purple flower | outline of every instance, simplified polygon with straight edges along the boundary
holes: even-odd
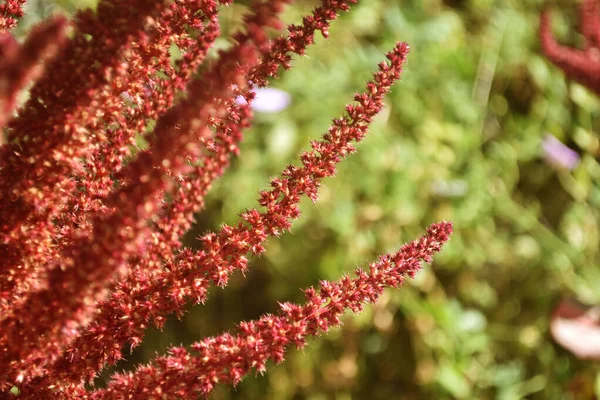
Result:
[[[542,148],[544,152],[544,155],[548,163],[560,169],[565,169],[572,170],[579,164],[580,160],[579,154],[565,145],[554,136],[550,134],[546,134],[542,141]]]
[[[277,113],[287,108],[291,101],[291,98],[289,94],[279,89],[271,88],[259,88],[255,90],[255,97],[251,104],[252,108],[256,111],[266,113]],[[237,104],[246,104],[246,100],[241,96],[236,99]]]

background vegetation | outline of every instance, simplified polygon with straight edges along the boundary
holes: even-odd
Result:
[[[248,377],[236,389],[220,387],[213,399],[504,399],[590,399],[600,396],[600,370],[594,362],[578,360],[551,340],[548,323],[558,300],[571,297],[591,305],[600,303],[599,227],[600,193],[600,101],[582,87],[569,81],[541,55],[536,33],[541,0],[371,0],[362,2],[333,25],[330,40],[321,39],[274,86],[291,94],[291,106],[278,114],[258,114],[254,128],[247,133],[241,156],[211,192],[207,206],[190,238],[225,221],[232,222],[241,211],[256,204],[257,193],[315,137],[327,129],[330,119],[339,115],[355,91],[360,90],[383,55],[398,40],[408,41],[413,49],[403,78],[387,99],[388,106],[357,153],[344,162],[336,179],[327,181],[317,204],[303,203],[303,217],[286,236],[269,242],[265,257],[253,260],[247,277],[237,276],[226,290],[214,289],[207,305],[193,308],[181,321],[171,320],[163,332],[149,331],[147,343],[118,368],[128,368],[166,350],[169,344],[184,344],[232,328],[236,322],[276,310],[277,301],[300,299],[299,288],[337,277],[418,236],[431,221],[453,220],[457,231],[436,262],[402,290],[388,292],[382,301],[359,316],[348,315],[343,328],[311,341],[305,351],[291,351],[283,365],[271,366],[266,376]],[[581,161],[574,170],[556,169],[545,160],[541,142],[549,132],[580,154]],[[578,2],[561,0],[553,24],[560,41],[580,46],[583,38],[576,32]],[[31,0],[21,32],[43,17],[62,9],[67,12],[90,5],[94,0]],[[242,0],[223,12],[224,32],[231,32],[249,3]],[[290,8],[285,20],[296,21],[318,2],[306,0]]]

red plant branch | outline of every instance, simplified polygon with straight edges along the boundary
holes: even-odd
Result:
[[[378,261],[369,265],[368,272],[358,268],[354,280],[347,276],[336,282],[322,281],[318,291],[312,288],[305,290],[307,303],[303,305],[288,303],[281,304],[281,311],[275,315],[267,315],[256,321],[240,323],[238,334],[229,334],[208,338],[192,345],[193,352],[180,348],[171,348],[169,356],[159,357],[150,364],[139,367],[132,373],[115,375],[106,389],[97,390],[88,396],[81,390],[67,398],[98,400],[160,398],[194,398],[199,394],[208,395],[217,383],[237,384],[252,368],[263,373],[266,369],[266,362],[271,359],[277,363],[282,362],[287,348],[291,345],[301,348],[305,345],[307,337],[316,335],[338,325],[343,312],[349,309],[357,313],[361,311],[364,303],[375,303],[386,287],[400,287],[407,276],[413,278],[420,269],[422,260],[430,264],[433,255],[439,251],[452,232],[452,224],[443,222],[431,226],[425,235],[418,240],[403,246],[398,252],[380,257]]]
[[[246,105],[237,105],[231,100],[228,105],[227,117],[219,120],[215,125],[216,135],[206,143],[209,152],[202,157],[202,165],[192,172],[183,177],[178,191],[168,211],[158,224],[161,232],[154,235],[153,242],[159,243],[166,249],[180,248],[179,238],[189,227],[194,214],[202,207],[203,198],[213,181],[220,176],[228,164],[228,155],[238,153],[237,144],[242,138],[241,131],[251,123],[250,108]],[[306,48],[314,42],[315,31],[319,30],[327,38],[329,23],[337,18],[337,11],[347,11],[356,0],[335,1],[323,1],[323,6],[316,8],[311,16],[304,17],[302,25],[292,25],[288,26],[289,36],[276,38],[269,51],[265,53],[257,67],[249,75],[249,89],[239,95],[246,97],[252,96],[251,89],[255,86],[266,86],[268,78],[276,77],[279,68],[290,69],[291,54],[303,55]],[[170,259],[169,254],[163,254],[165,259]]]
[[[562,69],[567,77],[587,87],[597,94],[600,94],[600,2],[597,0],[584,0],[581,10],[581,32],[586,40],[586,48],[582,50],[566,47],[557,43],[552,33],[551,24],[550,11],[546,10],[541,14],[540,21],[539,33],[542,49],[547,58],[557,66]]]

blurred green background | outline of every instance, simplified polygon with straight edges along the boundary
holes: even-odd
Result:
[[[189,239],[224,222],[232,223],[245,208],[256,206],[257,193],[318,136],[326,130],[331,119],[340,115],[355,91],[361,91],[377,64],[397,40],[408,41],[412,48],[405,74],[387,98],[387,105],[357,153],[342,163],[337,176],[326,181],[316,206],[306,200],[292,233],[268,242],[266,255],[252,261],[248,276],[236,275],[227,289],[212,289],[207,305],[192,308],[182,321],[171,320],[163,332],[149,330],[146,343],[117,369],[129,368],[167,350],[169,344],[185,344],[234,327],[237,322],[277,310],[277,301],[301,300],[301,289],[323,279],[334,279],[422,234],[429,223],[443,219],[454,221],[456,232],[435,262],[401,290],[388,290],[382,300],[358,316],[346,315],[343,327],[311,341],[304,351],[290,350],[284,365],[270,365],[267,375],[247,377],[237,388],[219,387],[213,399],[502,399],[600,399],[600,370],[596,363],[579,360],[553,342],[549,332],[550,316],[559,299],[573,297],[592,306],[600,303],[599,224],[600,194],[600,101],[583,87],[569,81],[541,55],[536,32],[542,0],[371,0],[361,2],[332,25],[330,39],[319,38],[303,58],[294,60],[293,69],[271,85],[291,94],[291,106],[278,114],[257,114],[255,127],[247,133],[240,157],[210,193],[207,206]],[[557,1],[553,28],[561,42],[580,46],[583,39],[577,32],[579,2]],[[541,142],[548,132],[579,153],[582,160],[574,170],[556,169],[545,160]],[[94,1],[32,1],[20,31],[60,8],[69,12]],[[247,7],[246,1],[222,11],[224,33],[230,33]],[[286,22],[297,21],[319,2],[303,1],[286,11]]]

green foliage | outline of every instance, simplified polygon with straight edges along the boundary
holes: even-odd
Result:
[[[148,345],[133,354],[131,362],[145,360],[170,343],[184,343],[231,328],[235,322],[275,310],[276,302],[299,298],[299,288],[339,276],[418,235],[428,223],[441,219],[453,220],[457,232],[435,263],[403,290],[388,292],[384,300],[357,317],[348,316],[343,329],[313,341],[304,352],[291,352],[286,363],[272,367],[265,377],[245,379],[236,390],[221,388],[214,399],[452,399],[545,399],[592,398],[599,390],[598,367],[578,360],[551,342],[548,321],[557,300],[568,295],[593,304],[600,302],[599,238],[600,230],[599,100],[580,86],[565,80],[561,72],[546,61],[540,53],[536,32],[541,0],[442,0],[364,1],[333,26],[330,40],[321,39],[273,86],[289,92],[294,100],[288,109],[276,115],[259,114],[254,128],[248,132],[240,157],[209,195],[207,210],[199,216],[195,234],[236,219],[236,215],[256,203],[257,193],[316,136],[326,131],[331,117],[338,116],[395,40],[408,41],[413,49],[402,82],[395,86],[385,109],[357,154],[344,161],[336,179],[327,181],[317,204],[303,203],[304,216],[291,233],[269,242],[266,256],[253,260],[247,278],[237,277],[226,290],[214,290],[207,305],[193,308],[182,322],[171,321],[164,333],[150,332]],[[540,142],[548,131],[581,153],[581,163],[572,171],[556,170],[544,161]],[[556,33],[564,42],[581,43],[574,29],[577,3],[564,1],[563,16],[556,18]],[[55,2],[37,0],[25,25],[52,11]],[[291,8],[285,20],[295,21],[317,2],[308,0]],[[224,12],[225,29],[230,29],[245,6],[238,5]],[[56,3],[67,9],[88,4],[64,0]]]

